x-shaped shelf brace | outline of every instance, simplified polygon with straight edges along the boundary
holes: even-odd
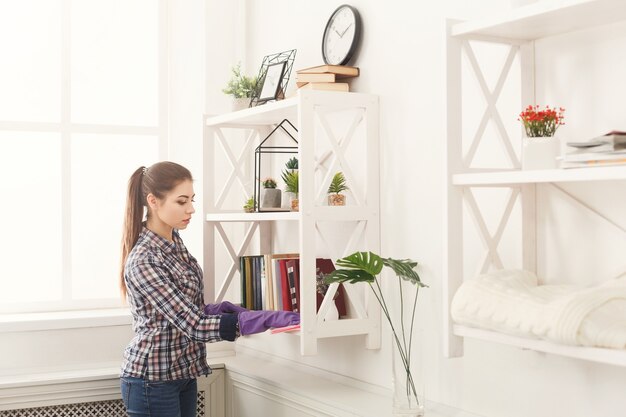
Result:
[[[216,229],[231,259],[231,263],[227,273],[225,279],[221,285],[216,296],[216,302],[222,301],[232,281],[235,274],[238,270],[239,262],[239,258],[244,255],[246,250],[250,243],[259,225],[259,222],[251,222],[248,226],[241,244],[236,252],[221,223],[215,223]]]
[[[343,257],[347,256],[357,250],[357,244],[361,237],[365,236],[366,226],[366,221],[357,221],[351,234],[344,248]],[[346,296],[353,307],[357,317],[363,319],[368,317],[365,307],[362,301],[353,285],[344,285]],[[338,283],[330,284],[317,314],[317,320],[318,324],[323,324],[325,316],[333,300],[338,289]],[[325,239],[324,234],[316,223],[316,228],[317,234],[323,246],[330,248],[329,242]]]
[[[509,160],[514,168],[520,168],[521,164],[512,146],[511,141],[507,133],[497,108],[497,101],[502,91],[502,89],[511,69],[515,57],[519,50],[519,45],[512,45],[495,87],[491,92],[488,87],[475,55],[468,40],[462,42],[463,48],[470,63],[486,102],[487,106],[482,117],[469,149],[464,159],[464,166],[469,169],[472,163],[479,145],[483,137],[488,121],[492,118],[499,132],[499,136]]]
[[[332,157],[331,163],[317,191],[317,195],[315,201],[317,205],[321,205],[327,193],[328,188],[333,178],[335,172],[342,171],[347,181],[350,185],[350,190],[357,206],[362,204],[365,200],[363,193],[359,190],[356,179],[345,157],[346,150],[351,141],[358,126],[364,119],[365,109],[358,108],[344,137],[335,134],[329,124],[325,114],[333,112],[330,110],[325,110],[319,109],[315,112],[332,149],[320,156],[315,167],[315,171],[323,169],[322,164],[330,157]]]
[[[246,199],[251,197],[253,193],[250,186],[246,186],[247,178],[244,174],[242,169],[246,163],[246,158],[252,153],[252,149],[256,138],[264,134],[266,128],[251,128],[251,129],[238,156],[235,156],[231,147],[225,137],[221,129],[217,127],[216,134],[228,161],[232,168],[227,179],[216,200],[215,209],[221,209],[229,191],[236,179],[240,184],[243,195]]]
[[[486,253],[480,267],[478,275],[483,274],[489,271],[489,266],[492,265],[497,269],[503,269],[504,267],[501,259],[498,254],[497,249],[507,224],[509,220],[516,201],[520,193],[520,187],[511,187],[506,206],[495,234],[492,236],[489,232],[479,207],[470,188],[465,188],[463,192],[463,198],[467,205],[471,216],[479,233],[482,242],[486,250]]]

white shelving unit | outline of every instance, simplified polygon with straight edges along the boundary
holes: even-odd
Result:
[[[522,268],[536,272],[536,184],[600,181],[626,181],[626,166],[619,166],[595,168],[522,171],[512,143],[503,126],[496,104],[503,83],[516,55],[520,57],[522,106],[534,102],[534,41],[540,38],[622,21],[626,20],[626,2],[618,0],[563,0],[558,1],[542,1],[487,19],[468,22],[449,22],[447,36],[447,111],[448,123],[446,173],[446,217],[445,243],[447,250],[444,266],[444,354],[449,357],[463,356],[463,338],[471,338],[591,361],[626,366],[626,351],[608,349],[561,345],[537,339],[526,339],[491,331],[454,324],[450,316],[451,301],[464,278],[463,218],[464,202],[475,221],[488,252],[481,272],[485,272],[491,263],[502,269],[497,251],[498,244],[517,198],[521,198]],[[462,55],[465,51],[487,103],[487,110],[474,141],[466,152],[462,149]],[[505,151],[513,168],[509,170],[488,172],[469,168],[488,119],[493,120],[500,134]],[[487,86],[470,44],[472,40],[494,42],[510,46],[510,51],[496,87],[491,89]],[[510,189],[509,199],[502,219],[497,230],[493,235],[489,233],[471,191],[479,187],[504,187]],[[625,233],[622,227],[603,217]]]
[[[300,255],[300,297],[301,329],[299,333],[302,355],[311,355],[317,353],[317,341],[321,338],[366,335],[366,348],[380,349],[380,308],[365,289],[350,285],[344,286],[350,314],[350,318],[328,321],[323,320],[338,285],[333,283],[316,313],[316,258],[320,247],[328,249],[339,238],[325,236],[328,224],[341,224],[347,231],[340,252],[325,256],[336,259],[361,250],[380,251],[379,214],[379,182],[378,97],[369,94],[316,91],[299,91],[296,97],[240,111],[213,117],[206,116],[204,122],[204,144],[203,204],[205,216],[204,239],[204,274],[207,299],[222,300],[231,287],[239,288],[239,256],[285,252],[276,243],[273,235],[278,225],[287,225],[299,234],[297,247]],[[297,129],[300,187],[298,212],[278,212],[244,213],[241,207],[243,200],[253,196],[253,171],[249,167],[256,146],[284,119],[288,119]],[[338,171],[343,171],[350,187],[348,205],[341,207],[327,207],[325,197],[332,175]],[[230,259],[220,258],[219,263],[231,263],[224,278],[217,281],[216,248],[221,239]],[[218,172],[216,158],[223,156],[229,161],[230,173]],[[227,224],[242,224],[240,236],[229,235]],[[227,196],[234,187],[241,191],[234,207]],[[231,146],[233,137],[244,138],[245,144],[237,151]],[[221,145],[222,153],[218,153],[217,144]],[[254,252],[248,253],[252,245]]]

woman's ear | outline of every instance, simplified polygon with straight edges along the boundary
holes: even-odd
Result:
[[[157,208],[157,198],[151,193],[149,193],[146,198],[149,208],[153,210]]]

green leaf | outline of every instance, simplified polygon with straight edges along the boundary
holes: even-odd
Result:
[[[383,258],[382,261],[384,265],[392,269],[396,274],[398,276],[403,279],[421,287],[425,287],[426,285],[422,283],[420,278],[414,268],[417,266],[417,262],[407,259],[398,260],[390,258]]]
[[[371,275],[377,275],[382,271],[383,263],[381,257],[371,252],[356,252],[346,257],[337,260],[337,265],[345,268],[357,270],[362,270]]]
[[[337,282],[338,283],[348,282],[352,284],[360,282],[364,282],[373,283],[375,280],[375,276],[363,270],[358,269],[356,270],[339,269],[331,272],[324,277],[324,282],[328,284]]]

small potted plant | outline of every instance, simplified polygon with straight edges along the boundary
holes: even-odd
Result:
[[[346,180],[344,174],[341,172],[337,172],[334,176],[330,184],[327,192],[328,194],[328,204],[332,206],[345,206],[345,195],[340,193],[349,189],[346,184]]]
[[[227,86],[221,91],[226,94],[230,95],[234,98],[233,105],[233,110],[240,110],[248,107],[257,85],[257,77],[249,77],[241,73],[241,64],[239,63],[231,69],[232,73],[231,79],[228,81]]]
[[[299,202],[298,198],[299,186],[299,172],[296,170],[292,171],[286,170],[282,174],[282,178],[285,184],[285,191],[291,193],[292,193],[291,206],[291,211],[299,211]]]
[[[256,208],[256,204],[254,198],[252,197],[250,197],[245,203],[243,207],[244,211],[247,213],[251,213],[255,212]]]
[[[519,115],[518,119],[523,125],[526,135],[523,140],[522,159],[522,167],[524,170],[533,169],[549,169],[558,167],[557,158],[561,152],[561,148],[559,140],[555,136],[557,129],[564,124],[564,108],[546,106],[542,108],[538,105],[529,105]]]
[[[298,159],[295,157],[291,157],[286,163],[286,169],[290,170],[291,171],[298,170]]]
[[[276,188],[277,184],[275,180],[270,177],[266,177],[262,182],[264,190],[261,206],[263,208],[281,208],[281,190]]]

